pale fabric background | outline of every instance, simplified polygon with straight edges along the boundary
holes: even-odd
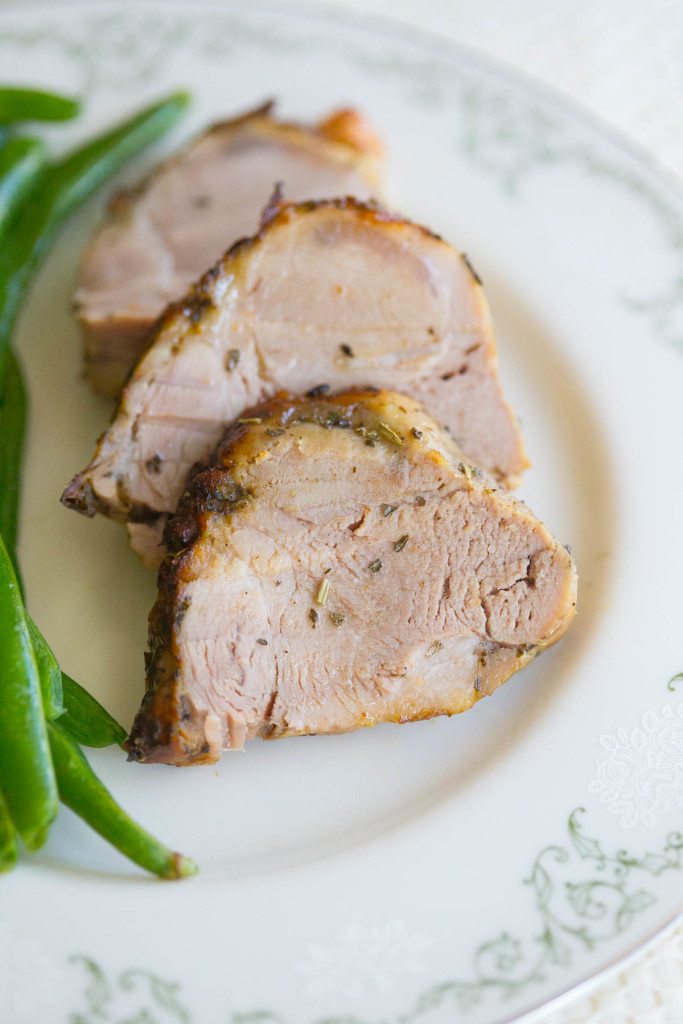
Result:
[[[320,6],[387,16],[446,36],[518,68],[570,96],[649,150],[655,157],[683,178],[683,2],[677,0],[483,0],[308,0]],[[280,6],[288,6],[286,0],[279,0]]]
[[[494,57],[550,85],[581,104],[641,146],[683,181],[683,0],[451,0],[315,0],[320,7],[345,8],[361,13],[388,16],[448,37]],[[652,951],[596,989],[594,995],[573,1000],[564,1009],[540,1016],[539,1024],[683,1024],[683,928],[657,944]]]
[[[436,32],[484,52],[560,90],[635,141],[661,163],[683,180],[683,0],[532,0],[352,0],[314,0],[321,7],[347,8],[360,13],[390,16],[405,23]],[[627,969],[611,977],[590,996],[573,1000],[564,1009],[536,1018],[544,1024],[683,1024],[683,928],[658,943]],[[288,0],[269,0],[286,8]]]

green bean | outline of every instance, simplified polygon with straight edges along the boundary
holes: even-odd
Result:
[[[7,871],[12,869],[16,863],[17,857],[17,848],[16,835],[6,802],[0,791],[0,873]]]
[[[45,715],[49,721],[59,719],[60,726],[76,742],[86,746],[100,748],[112,745],[121,745],[126,737],[126,732],[101,704],[76,681],[61,671],[53,652],[29,615],[25,612],[41,684],[41,691]]]
[[[5,240],[0,245],[0,529],[13,558],[16,543],[18,492],[26,413],[25,392],[15,357],[9,351],[12,328],[35,267],[46,252],[63,221],[73,209],[122,166],[128,158],[159,137],[174,124],[189,103],[187,93],[177,93],[152,106],[53,165],[42,175],[41,188],[18,209],[13,203],[13,216],[8,216],[4,225]],[[3,385],[9,376],[9,390]]]
[[[81,105],[79,100],[41,90],[20,87],[0,86],[0,124],[13,124],[24,121],[62,121],[72,119],[80,113]]]
[[[122,743],[126,732],[99,703],[71,678],[62,674],[54,655],[27,612],[26,618],[40,680],[44,714],[50,721],[67,713],[62,723],[74,738],[88,746],[98,747]],[[5,383],[5,403],[0,408],[0,533],[13,556],[16,542],[17,513],[19,494],[21,459],[25,421],[25,397],[22,378],[14,356],[10,349],[8,373]],[[20,577],[15,563],[15,576]]]
[[[16,215],[5,219],[10,221],[9,239],[0,256],[0,303],[3,283],[8,301],[0,314],[0,323],[4,322],[4,338],[0,337],[0,348],[9,342],[9,334],[33,266],[39,260],[60,224],[74,206],[108,176],[116,171],[128,157],[157,137],[175,121],[189,101],[185,94],[177,94],[152,107],[53,166],[43,177],[39,194],[22,210],[16,211],[17,190],[11,195]],[[13,557],[16,543],[20,476],[26,417],[26,396],[20,371],[13,353],[7,348],[5,381],[0,404],[0,531]],[[69,699],[64,725],[86,743],[99,746],[123,741],[123,731],[107,712],[74,681],[67,683]],[[53,703],[53,692],[58,689],[56,663],[41,635],[35,631],[33,639],[43,685],[43,697],[48,718],[55,718],[59,705],[58,694]]]
[[[43,707],[46,720],[53,720],[64,714],[62,674],[55,656],[29,614],[25,611],[25,616],[32,644],[40,681]]]
[[[166,879],[179,879],[196,873],[196,866],[190,859],[170,850],[149,834],[123,811],[93,771],[80,750],[56,723],[50,723],[49,728],[51,746],[61,799],[92,828],[128,858],[146,870]]]
[[[51,649],[27,612],[26,617],[41,684],[41,691],[45,717],[50,721],[58,719],[61,727],[76,742],[86,746],[100,748],[112,745],[122,745],[127,733],[102,705],[77,682],[61,670]]]
[[[21,373],[14,354],[10,351],[7,356],[7,372],[5,386],[0,392],[0,529],[17,568],[15,555],[20,478],[26,420],[26,395]],[[14,138],[0,149],[0,246],[4,245],[4,238],[11,223],[34,184],[45,164],[45,151],[42,143],[38,139]]]
[[[0,783],[17,832],[28,849],[37,849],[45,841],[49,827],[57,813],[58,799],[42,703],[39,677],[17,581],[4,543],[0,538]]]
[[[26,399],[23,380],[14,354],[10,349],[8,371],[4,391],[4,400],[0,405],[0,534],[13,561],[16,578],[20,588],[20,580],[15,551],[20,484],[20,476],[26,418]],[[61,672],[52,652],[29,615],[24,613],[39,676],[44,714],[49,720],[63,714]]]
[[[128,817],[93,773],[73,738],[97,746],[122,741],[126,734],[113,718],[71,678],[60,672],[50,648],[22,605],[19,584],[2,537],[15,558],[21,457],[26,425],[26,397],[19,367],[10,346],[13,327],[34,270],[50,246],[59,227],[71,211],[145,145],[156,139],[176,121],[189,101],[187,95],[179,93],[150,108],[40,173],[38,186],[26,195],[28,173],[21,186],[7,187],[0,244],[0,673],[0,783],[7,802],[0,807],[0,867],[10,867],[16,854],[15,830],[30,850],[42,845],[57,808],[57,786],[62,800],[123,853],[146,869],[167,878],[181,878],[197,871],[192,861],[167,849]],[[2,98],[18,90],[0,90],[0,112]],[[47,725],[44,712],[51,718],[60,715]]]
[[[126,732],[101,704],[78,683],[66,674],[62,673],[63,692],[65,712],[59,719],[60,726],[77,742],[86,746],[99,748],[111,745],[121,745],[126,737]]]
[[[21,373],[14,354],[10,348],[7,357],[7,372],[4,386],[0,391],[0,534],[4,539],[16,568],[15,554],[22,459],[25,438],[26,420],[26,393]]]
[[[0,391],[0,529],[16,567],[15,555],[20,478],[26,420],[26,395],[22,377],[16,358],[12,352],[8,352],[5,387]],[[16,138],[9,141],[0,151],[0,247],[5,245],[4,239],[9,227],[45,164],[45,152],[42,143],[35,139]]]
[[[51,720],[69,712],[63,720],[64,727],[81,743],[97,747],[122,743],[125,738],[125,731],[100,704],[69,676],[63,678],[55,657],[32,619],[26,614],[27,622],[39,674],[44,711],[47,718]],[[10,353],[9,371],[5,384],[5,404],[0,409],[0,532],[9,550],[13,552],[16,539],[16,517],[19,494],[19,480],[25,412],[25,399],[22,379],[12,351]]]
[[[49,167],[42,177],[40,189],[30,196],[9,225],[7,241],[0,249],[0,391],[6,373],[7,351],[13,326],[34,270],[49,248],[59,228],[72,211],[145,146],[156,140],[176,122],[189,103],[188,93],[178,92],[150,107]]]
[[[17,137],[9,140],[0,150],[0,238],[2,237],[6,226],[20,204],[26,197],[46,163],[46,151],[43,142],[36,138]]]

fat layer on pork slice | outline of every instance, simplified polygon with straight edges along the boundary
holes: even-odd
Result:
[[[107,217],[97,229],[82,258],[75,300],[84,339],[85,372],[97,392],[116,397],[146,346],[149,331],[168,303],[180,298],[237,238],[254,233],[265,198],[278,180],[284,181],[290,199],[308,199],[348,193],[364,198],[381,194],[382,148],[369,126],[355,110],[338,110],[315,126],[284,123],[274,116],[272,103],[243,116],[214,125],[150,174],[139,188],[118,192],[110,202]]]
[[[397,393],[380,391],[298,399],[279,397],[230,428],[210,465],[195,474],[165,532],[169,552],[159,572],[158,599],[150,615],[146,694],[127,745],[131,759],[181,765],[215,761],[224,749],[241,748],[247,739],[348,731],[382,722],[405,722],[465,711],[560,637],[575,614],[576,572],[570,555],[527,508],[471,463],[419,404]]]
[[[89,516],[98,512],[137,525],[132,540],[140,552],[155,534],[154,524],[174,510],[193,464],[207,459],[227,426],[247,408],[282,390],[300,394],[321,383],[336,389],[374,385],[398,389],[423,402],[433,416],[448,428],[469,457],[506,484],[514,484],[527,462],[519,429],[498,381],[495,342],[483,290],[467,259],[437,236],[374,205],[345,199],[294,204],[276,200],[264,213],[261,230],[254,238],[238,243],[197,285],[185,300],[169,309],[158,325],[155,338],[126,387],[113,422],[101,438],[92,462],[66,488],[62,501]]]

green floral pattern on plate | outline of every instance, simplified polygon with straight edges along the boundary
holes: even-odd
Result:
[[[192,1024],[191,1014],[180,1003],[178,996],[180,985],[168,982],[150,972],[133,969],[124,971],[113,981],[109,980],[102,969],[89,957],[75,956],[70,959],[81,966],[87,976],[83,994],[85,1009],[70,1015],[70,1024],[146,1024],[162,1024],[173,1021],[183,1024]],[[130,1017],[128,1010],[122,1018],[113,1005],[121,993],[134,996],[139,1002],[139,1009]]]
[[[479,945],[472,955],[470,976],[435,984],[419,995],[411,1008],[391,1018],[380,1021],[348,1015],[318,1017],[312,1024],[413,1024],[446,1004],[465,1012],[489,997],[508,998],[547,978],[550,971],[571,967],[579,950],[591,950],[626,931],[636,916],[656,903],[656,895],[642,883],[683,867],[683,833],[669,832],[659,849],[637,854],[622,848],[608,854],[599,840],[583,831],[584,808],[576,808],[568,818],[565,843],[548,845],[538,854],[524,883],[530,894],[537,919],[537,932],[528,940],[506,930]],[[179,985],[142,970],[126,970],[111,981],[92,959],[81,956],[72,958],[85,969],[84,1008],[70,1015],[70,1024],[194,1024],[191,1013],[182,1002]],[[225,1024],[290,1024],[281,1015],[261,1009],[230,1013]],[[139,1007],[131,1017],[128,1009],[122,1017],[115,1008],[119,995],[132,993],[139,997]]]
[[[683,682],[683,671],[672,676],[669,680],[667,684],[667,689],[672,692],[675,692],[676,687]]]
[[[514,199],[525,177],[569,164],[591,177],[604,179],[637,200],[653,220],[676,266],[670,280],[650,295],[616,295],[617,302],[642,318],[647,330],[661,342],[683,351],[683,221],[677,204],[668,201],[656,187],[628,161],[618,161],[602,153],[531,96],[515,88],[504,90],[455,60],[425,54],[417,48],[414,57],[407,57],[387,42],[385,51],[340,37],[336,52],[358,69],[396,81],[414,103],[433,108],[441,108],[453,115],[454,142],[460,155],[476,164],[482,172],[496,178],[502,190]],[[156,10],[143,8],[85,13],[76,29],[46,15],[39,27],[13,26],[9,17],[0,28],[0,57],[4,49],[58,51],[79,75],[83,94],[154,80],[168,64],[171,53],[192,52],[206,61],[225,62],[230,56],[250,49],[284,59],[326,46],[330,37],[296,23],[274,29],[262,14],[215,9],[210,19],[197,18],[171,6]]]

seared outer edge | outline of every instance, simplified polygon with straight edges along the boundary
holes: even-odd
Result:
[[[117,190],[110,198],[106,214],[110,220],[128,216],[135,202],[143,195],[160,171],[183,160],[185,154],[199,139],[211,134],[224,135],[228,138],[244,134],[278,139],[286,145],[315,153],[333,163],[352,165],[374,190],[381,194],[381,166],[384,153],[381,141],[363,115],[351,108],[336,110],[316,124],[310,125],[281,121],[274,116],[275,101],[270,99],[257,107],[233,118],[215,123],[184,146],[182,150],[154,167],[137,185]],[[113,346],[122,335],[138,338],[137,350],[141,356],[151,339],[149,318],[143,316],[138,323],[128,315],[113,315],[105,319],[92,319],[77,300],[75,309],[84,342],[86,373],[97,392],[115,398],[120,392],[120,386],[108,367],[101,368],[91,355],[109,341]],[[98,229],[81,257],[81,267],[88,262],[90,245],[96,244],[99,236]]]
[[[216,761],[222,752],[214,729],[206,728],[206,714],[193,713],[190,698],[181,691],[174,616],[185,612],[182,600],[177,600],[185,584],[199,571],[193,560],[193,547],[213,516],[229,514],[254,496],[239,483],[238,468],[272,445],[287,427],[300,423],[315,423],[323,428],[352,430],[367,444],[383,444],[407,454],[413,446],[436,462],[450,462],[456,472],[485,493],[502,493],[506,502],[531,516],[525,505],[498,486],[490,475],[467,462],[459,448],[412,399],[384,390],[370,389],[344,392],[332,397],[312,394],[299,399],[284,393],[249,411],[228,428],[208,467],[195,467],[175,514],[168,520],[164,537],[169,552],[159,571],[157,601],[150,614],[146,693],[126,745],[131,759],[183,765]],[[497,668],[486,689],[479,692],[475,700],[489,694],[563,634],[576,614],[576,570],[568,554],[571,567],[564,613],[552,632],[537,644],[511,652],[503,646],[492,651]],[[415,422],[418,415],[420,430],[406,429],[407,421]],[[560,547],[541,523],[551,546]],[[439,711],[422,717],[435,717]]]
[[[359,113],[351,109],[335,111],[317,124],[311,125],[282,121],[273,116],[276,103],[271,99],[255,108],[233,118],[217,122],[190,139],[180,150],[154,166],[136,185],[118,189],[110,198],[107,208],[108,216],[115,218],[127,215],[133,202],[146,192],[160,172],[175,163],[182,163],[186,153],[199,140],[209,135],[219,134],[228,137],[233,134],[248,133],[277,138],[287,144],[320,153],[323,145],[328,159],[358,166],[365,177],[379,181],[379,168],[375,166],[382,151],[377,138],[370,126]],[[363,147],[358,140],[362,132],[367,133],[368,145]],[[367,157],[367,164],[358,162],[358,155]],[[355,132],[349,127],[353,121],[356,127]]]
[[[321,426],[353,429],[365,440],[397,447],[418,442],[414,436],[392,438],[391,413],[386,404],[386,392],[365,391],[343,393],[334,399],[280,395],[248,413],[228,429],[218,448],[211,468],[196,467],[175,513],[168,521],[164,537],[169,552],[161,565],[158,576],[158,597],[149,617],[149,652],[146,656],[146,692],[125,746],[131,760],[185,765],[216,761],[222,751],[206,728],[206,714],[197,714],[181,684],[175,636],[178,616],[184,609],[181,594],[185,581],[193,575],[192,547],[212,516],[228,514],[252,497],[239,483],[233,471],[257,447],[262,448],[272,442],[285,427],[301,421],[318,422]],[[427,427],[431,425],[436,445],[441,435],[431,418],[427,418]],[[434,456],[442,460],[446,455],[434,449]],[[415,402],[404,399],[409,407],[419,408]],[[387,429],[376,430],[383,423]]]
[[[447,245],[439,235],[390,211],[377,202],[362,202],[350,196],[296,203],[283,201],[277,189],[264,211],[259,230],[254,236],[237,240],[220,260],[204,274],[183,299],[169,305],[156,322],[150,335],[150,347],[131,376],[129,383],[145,378],[150,351],[156,341],[175,330],[177,337],[168,341],[167,358],[171,358],[180,343],[193,332],[205,312],[215,307],[218,300],[217,291],[224,285],[239,279],[242,261],[267,238],[268,234],[295,218],[330,209],[350,212],[366,223],[413,228],[439,244]],[[64,490],[61,500],[64,505],[90,517],[98,513],[120,521],[149,522],[158,518],[160,512],[143,505],[134,505],[127,496],[122,482],[116,486],[116,501],[105,500],[93,487],[92,476],[98,465],[107,460],[111,432],[116,430],[118,420],[130,415],[127,406],[128,385],[122,393],[119,405],[112,418],[112,427],[100,437],[93,459],[85,469],[77,474]],[[133,428],[133,416],[125,429],[126,436]]]
[[[163,562],[159,574],[159,596],[149,616],[149,640],[150,652],[145,654],[147,689],[125,746],[132,761],[144,760],[180,764],[200,763],[215,760],[218,755],[207,741],[203,716],[197,714],[181,689],[178,679],[179,674],[174,641],[174,620],[182,613],[175,609],[175,580],[182,558],[173,566]]]

